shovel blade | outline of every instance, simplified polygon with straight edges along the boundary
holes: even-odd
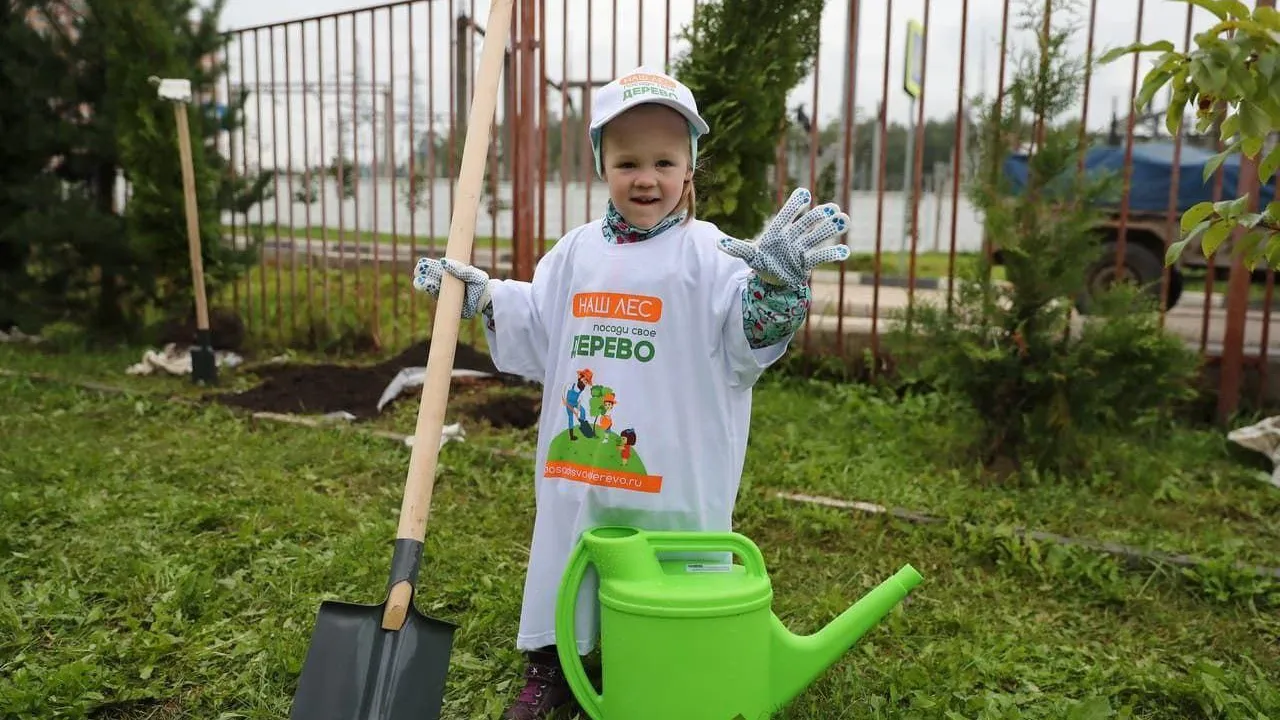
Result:
[[[411,602],[403,627],[396,632],[381,628],[385,604],[367,605],[325,601],[321,606],[292,707],[290,720],[438,720],[442,708],[446,678],[456,625],[421,614]]]

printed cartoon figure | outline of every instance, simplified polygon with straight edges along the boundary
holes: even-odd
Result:
[[[637,436],[634,429],[629,428],[622,431],[620,435],[621,441],[619,450],[622,464],[627,465],[631,457],[632,452],[631,448],[637,443]]]
[[[613,424],[613,420],[610,414],[613,408],[617,404],[616,395],[612,389],[596,383],[591,390],[591,399],[589,404],[590,414],[596,418],[594,425],[597,433],[601,434],[602,443],[610,442],[609,432]]]
[[[576,420],[585,435],[589,437],[594,436],[594,431],[587,421],[586,411],[581,404],[581,394],[593,381],[592,370],[584,368],[578,371],[576,381],[572,383],[566,388],[563,399],[567,417],[569,437],[572,441],[578,439],[574,433],[575,421],[575,411],[577,415]]]
[[[597,417],[596,424],[596,428],[602,435],[602,442],[609,442],[608,433],[613,423],[610,413],[616,404],[616,397],[613,393],[609,393],[603,396],[602,403],[602,413]]]

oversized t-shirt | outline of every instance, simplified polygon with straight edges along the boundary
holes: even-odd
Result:
[[[782,356],[790,339],[753,351],[743,330],[742,291],[752,272],[744,262],[717,249],[723,233],[710,223],[694,220],[637,243],[615,244],[605,241],[600,220],[573,229],[538,262],[532,283],[507,280],[490,283],[494,329],[485,331],[496,368],[543,384],[544,391],[535,464],[536,513],[517,647],[525,651],[554,644],[555,599],[569,555],[583,531],[598,525],[621,524],[656,530],[729,530],[740,481],[750,421],[752,387],[765,368]],[[598,627],[595,571],[591,571],[579,595],[576,629],[581,654],[593,648]]]

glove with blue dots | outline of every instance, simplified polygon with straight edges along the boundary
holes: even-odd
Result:
[[[461,316],[465,319],[471,319],[490,302],[489,293],[489,278],[485,272],[475,267],[443,258],[438,259],[424,257],[419,259],[415,268],[413,283],[415,289],[438,298],[444,271],[464,282],[465,290]]]
[[[800,216],[801,210],[811,202],[811,194],[806,188],[797,188],[777,215],[768,225],[759,239],[750,242],[728,237],[720,239],[720,250],[745,261],[764,281],[773,285],[797,289],[806,285],[813,270],[817,265],[846,260],[851,252],[846,244],[828,245],[829,241],[846,232],[850,225],[850,218],[834,203],[828,203],[814,208]]]

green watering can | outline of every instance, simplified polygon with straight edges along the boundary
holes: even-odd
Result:
[[[556,616],[557,649],[565,675],[580,705],[593,720],[756,720],[767,718],[791,701],[906,597],[923,577],[907,564],[814,635],[792,635],[771,611],[772,588],[759,548],[745,536],[731,532],[644,531],[629,527],[607,526],[585,531],[569,560],[558,594]],[[588,566],[593,564],[599,576],[600,630],[603,694],[595,692],[576,649],[575,618],[577,596]],[[658,553],[722,553],[731,552],[743,561],[743,565],[658,559]]]

